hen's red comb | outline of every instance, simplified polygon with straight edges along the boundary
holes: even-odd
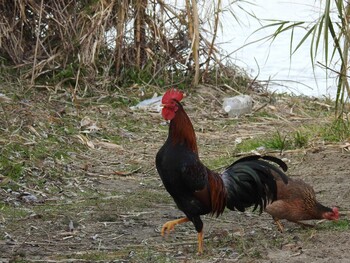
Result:
[[[182,100],[184,95],[183,92],[179,91],[178,89],[172,88],[165,92],[165,93],[162,98],[162,104],[166,104],[170,102],[172,100],[177,100],[179,103]]]
[[[337,207],[335,207],[332,209],[334,214],[338,217],[339,215],[339,211]]]

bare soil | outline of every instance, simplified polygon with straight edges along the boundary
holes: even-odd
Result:
[[[342,218],[337,222],[308,222],[316,226],[309,228],[283,221],[286,232],[279,233],[271,217],[265,213],[227,211],[218,218],[204,216],[205,244],[204,255],[197,255],[197,241],[195,229],[190,223],[177,226],[174,232],[163,239],[160,235],[160,228],[166,221],[183,217],[164,188],[156,172],[154,158],[167,135],[167,127],[158,113],[146,111],[132,111],[125,105],[116,106],[96,98],[82,99],[81,105],[67,103],[69,94],[52,95],[38,98],[34,95],[27,102],[22,98],[15,102],[4,104],[1,113],[3,127],[1,145],[3,150],[11,144],[10,140],[20,140],[25,148],[32,141],[32,151],[53,134],[61,137],[56,146],[69,145],[65,150],[67,156],[53,156],[54,148],[37,158],[32,156],[23,161],[24,169],[21,177],[0,184],[0,262],[350,262],[349,202],[350,198],[350,153],[343,147],[344,143],[325,143],[321,137],[313,136],[304,148],[269,153],[285,159],[289,166],[288,176],[301,178],[313,186],[320,202],[328,206],[339,206]],[[312,100],[254,95],[256,109],[264,107],[251,115],[236,119],[230,119],[221,112],[220,102],[222,97],[232,95],[210,89],[201,88],[198,92],[191,94],[184,100],[185,107],[195,127],[201,158],[208,166],[220,170],[241,155],[235,150],[240,140],[266,136],[278,130],[286,134],[305,127],[327,125],[330,119],[323,114],[328,109]],[[67,128],[62,134],[55,130],[59,128]],[[7,174],[2,174],[3,181]],[[112,100],[120,99],[112,96]]]

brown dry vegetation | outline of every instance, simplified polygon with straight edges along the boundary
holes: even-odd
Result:
[[[85,93],[92,90],[103,91],[140,83],[147,85],[163,86],[165,84],[191,82],[195,85],[210,78],[209,74],[213,69],[222,68],[226,61],[221,60],[219,52],[215,45],[216,34],[218,26],[218,12],[214,17],[212,33],[201,29],[203,21],[199,19],[197,1],[193,0],[184,1],[184,6],[171,5],[161,0],[155,1],[140,0],[134,1],[122,0],[124,1],[106,0],[102,1],[84,0],[34,1],[16,1],[0,1],[1,12],[0,21],[0,59],[2,68],[8,68],[22,78],[29,79],[32,86],[56,89],[62,85],[69,87],[76,93]]]
[[[128,108],[139,100],[140,89],[130,88],[127,93],[113,93],[102,96],[81,98],[77,103],[73,103],[70,93],[60,90],[55,93],[2,85],[2,89],[11,100],[6,102],[2,101],[0,111],[1,132],[0,185],[0,262],[256,262],[346,262],[349,257],[349,186],[348,165],[350,158],[346,138],[340,142],[335,142],[339,135],[332,124],[331,102],[263,93],[253,93],[256,111],[249,116],[231,120],[221,112],[221,98],[235,94],[231,89],[202,87],[194,91],[189,91],[184,103],[186,109],[193,122],[197,134],[201,159],[211,168],[220,169],[229,164],[244,152],[249,152],[264,144],[266,151],[286,159],[290,168],[288,175],[302,178],[313,185],[320,201],[327,205],[340,207],[341,219],[337,222],[322,222],[312,229],[304,229],[297,225],[286,223],[286,233],[280,234],[268,214],[259,215],[251,212],[243,213],[228,211],[218,218],[205,217],[205,254],[196,256],[196,235],[192,224],[180,225],[168,238],[161,238],[159,230],[164,222],[182,216],[163,187],[155,169],[154,159],[157,151],[167,137],[167,127],[158,112],[132,111]],[[282,140],[283,151],[270,148],[280,148]]]

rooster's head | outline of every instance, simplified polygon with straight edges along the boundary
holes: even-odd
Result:
[[[174,88],[171,88],[163,95],[162,100],[163,107],[162,111],[162,115],[165,120],[172,120],[175,116],[175,114],[179,107],[179,102],[183,99],[184,93]]]

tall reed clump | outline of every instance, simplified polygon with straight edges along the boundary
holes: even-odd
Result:
[[[5,66],[15,68],[20,74],[21,79],[27,79],[32,86],[44,85],[48,87],[69,86],[75,93],[85,91],[90,88],[104,89],[117,86],[121,87],[138,83],[146,85],[164,85],[164,83],[180,83],[190,76],[194,76],[192,82],[195,86],[202,80],[201,75],[223,66],[218,55],[218,50],[215,46],[217,26],[214,33],[203,30],[204,19],[207,23],[210,16],[204,17],[203,10],[206,6],[194,0],[185,0],[182,7],[176,3],[170,4],[162,0],[66,0],[48,1],[16,0],[10,1],[0,0],[0,58]],[[219,12],[216,12],[215,19],[217,25]],[[216,10],[220,10],[220,1],[216,6]]]

